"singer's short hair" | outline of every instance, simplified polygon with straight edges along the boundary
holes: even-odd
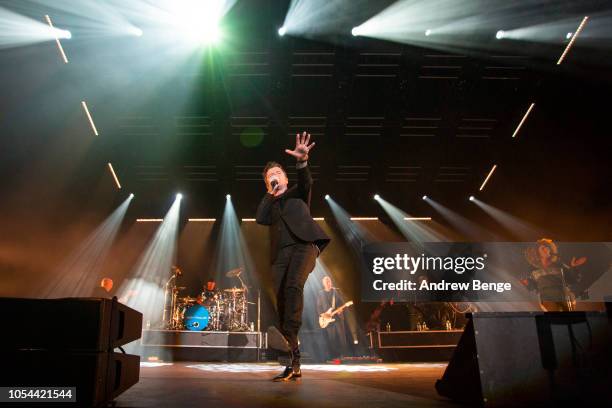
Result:
[[[269,161],[265,166],[262,174],[264,181],[267,181],[266,177],[269,170],[270,169],[275,167],[279,167],[285,174],[286,176],[286,172],[282,166],[282,165],[277,162],[273,161]]]

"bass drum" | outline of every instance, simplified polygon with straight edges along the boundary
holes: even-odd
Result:
[[[196,304],[188,307],[185,312],[184,317],[184,325],[187,330],[198,331],[202,331],[208,326],[210,315],[208,308],[198,304]]]

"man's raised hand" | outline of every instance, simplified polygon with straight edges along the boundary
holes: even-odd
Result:
[[[310,138],[310,134],[303,132],[304,133],[300,136],[299,132],[296,136],[296,145],[294,150],[285,149],[285,152],[295,157],[299,161],[304,161],[308,160],[308,154],[310,150],[314,147],[315,143],[309,144]]]

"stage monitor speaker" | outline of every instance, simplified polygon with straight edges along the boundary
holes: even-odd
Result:
[[[140,356],[114,352],[115,348],[140,338],[142,326],[142,314],[124,305],[118,303],[116,299],[86,298],[40,299],[0,298],[0,323],[3,329],[0,339],[0,360],[4,366],[0,373],[0,387],[75,387],[76,402],[68,402],[65,406],[92,407],[103,406],[130,387],[139,381]],[[60,406],[54,401],[53,406]]]
[[[507,313],[480,313],[468,314],[469,321],[442,378],[435,383],[438,394],[460,402],[489,407],[520,406],[568,406],[589,403],[611,406],[612,398],[609,387],[612,382],[612,328],[606,313],[596,312],[511,312]]]
[[[140,338],[142,327],[142,314],[124,305],[110,299],[94,298],[34,299],[28,298],[0,298],[0,325],[5,329],[0,337],[0,347],[13,349],[26,348],[36,349],[104,351],[115,348]]]
[[[95,407],[104,406],[126,390],[137,383],[139,379],[140,356],[110,352],[78,352],[35,350],[21,350],[17,351],[0,351],[0,357],[5,367],[0,375],[0,386],[21,387],[75,387],[76,402],[66,402],[65,406],[86,407]],[[49,402],[53,406],[58,406],[56,402]]]

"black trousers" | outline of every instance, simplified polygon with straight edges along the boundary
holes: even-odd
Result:
[[[303,289],[308,276],[314,269],[319,250],[313,243],[299,243],[281,248],[272,266],[276,288],[277,311],[280,330],[287,339],[293,351],[298,347],[298,333],[302,323],[303,301]]]

